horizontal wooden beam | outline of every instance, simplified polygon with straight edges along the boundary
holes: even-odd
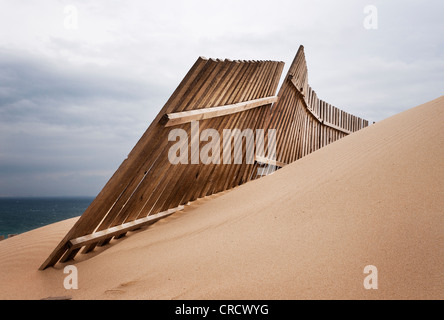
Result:
[[[319,122],[325,124],[324,120],[317,115],[307,104],[306,108],[311,115]]]
[[[281,168],[287,165],[288,164],[278,161],[274,160],[264,157],[256,155],[255,157],[255,161],[262,164],[266,164],[276,166],[281,167]]]
[[[299,88],[297,83],[293,76],[291,74],[288,78],[290,81],[294,86],[298,92],[298,93],[304,97],[305,97],[305,93],[303,91],[303,87],[301,87]]]
[[[139,219],[114,227],[70,240],[68,243],[68,247],[69,247],[71,251],[75,249],[80,248],[86,245],[104,240],[110,237],[117,236],[123,233],[137,229],[143,226],[149,225],[178,211],[183,210],[184,206],[180,206],[175,208]]]
[[[346,134],[351,134],[352,132],[343,128],[333,124],[326,121],[322,121],[322,123],[326,126],[336,130],[342,132]]]
[[[185,123],[190,123],[188,122],[213,118],[232,114],[245,111],[251,109],[274,103],[277,101],[277,96],[271,96],[243,102],[234,104],[201,109],[187,111],[174,113],[166,114],[162,120],[165,126],[168,127]]]

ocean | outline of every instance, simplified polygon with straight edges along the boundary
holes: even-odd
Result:
[[[81,215],[93,200],[93,197],[83,197],[81,198],[0,198],[0,236],[4,235],[6,239],[9,234],[18,234],[53,223]]]

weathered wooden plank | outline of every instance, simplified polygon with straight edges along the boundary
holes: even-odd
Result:
[[[270,165],[277,166],[281,168],[287,165],[288,164],[275,160],[260,156],[256,155],[255,157],[255,161],[259,162],[258,163]]]
[[[338,131],[339,131],[348,135],[352,133],[352,131],[347,130],[341,127],[325,121],[322,121],[321,123],[326,126]]]
[[[218,106],[210,108],[201,109],[197,110],[192,110],[183,112],[173,113],[165,115],[166,122],[165,127],[175,126],[176,125],[185,123],[218,117],[245,111],[251,109],[259,107],[276,102],[277,100],[277,96],[271,96],[257,99],[224,106]]]
[[[102,240],[128,232],[145,226],[151,224],[172,214],[178,211],[183,210],[183,206],[177,208],[168,210],[164,212],[159,213],[143,218],[126,223],[110,228],[87,235],[70,240],[68,244],[71,250],[77,249],[89,244],[98,242]]]

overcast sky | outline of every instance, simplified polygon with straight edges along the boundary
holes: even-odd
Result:
[[[124,159],[198,57],[285,61],[287,70],[300,44],[304,45],[309,71],[309,82],[320,98],[346,111],[373,121],[378,121],[442,95],[444,86],[444,1],[399,1],[395,0],[373,1],[346,0],[327,1],[241,1],[138,1],[134,0],[70,1],[43,0],[37,1],[0,1],[0,196],[95,196]],[[363,12],[366,5],[374,5],[377,10],[377,29],[366,29],[363,22],[370,14]],[[77,11],[77,25],[73,18]]]

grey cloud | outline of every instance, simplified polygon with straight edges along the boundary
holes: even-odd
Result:
[[[379,120],[442,95],[444,67],[443,18],[444,3],[436,1],[371,1],[378,8],[379,28],[373,31],[365,30],[362,25],[366,1],[277,1],[271,5],[267,1],[226,1],[221,2],[193,1],[188,2],[100,1],[78,3],[80,30],[76,33],[63,30],[63,7],[68,1],[48,2],[44,5],[30,4],[9,3],[9,15],[23,14],[29,23],[3,22],[0,40],[0,195],[93,195],[97,193],[134,145],[199,55],[214,58],[283,60],[286,64],[285,73],[301,43],[305,46],[310,83],[320,98],[345,110],[371,120]],[[12,22],[3,12],[2,21]]]
[[[97,193],[128,153],[156,114],[167,94],[165,89],[150,81],[133,80],[128,76],[115,71],[100,70],[96,67],[86,67],[75,70],[72,66],[62,67],[50,62],[44,57],[36,58],[32,56],[5,54],[4,49],[0,56],[0,149],[0,195],[37,195],[41,194],[60,195],[61,190],[68,190],[70,184],[74,190],[81,179],[90,180],[88,188],[81,188],[74,192],[80,195],[89,195]],[[44,183],[46,188],[38,188]]]

